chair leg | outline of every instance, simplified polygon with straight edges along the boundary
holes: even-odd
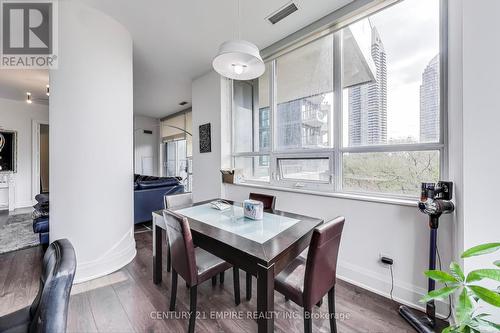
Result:
[[[250,273],[246,272],[246,298],[247,300],[251,300],[252,296],[252,276]]]
[[[220,275],[220,284],[223,284],[224,282],[225,272],[221,272]]]
[[[235,303],[237,307],[240,303],[240,286],[239,273],[239,269],[235,267],[233,267],[233,277],[234,291]]]
[[[173,269],[172,268],[171,286],[171,290],[170,307],[170,311],[175,311],[176,300],[177,288],[177,284],[178,276],[177,272]]]
[[[316,305],[319,307],[321,307],[323,303],[323,297]]]
[[[304,308],[304,332],[307,333],[312,333],[312,324],[311,311]]]
[[[169,246],[167,243],[167,272],[171,272],[171,255]]]
[[[194,333],[196,317],[197,315],[197,286],[195,285],[196,286],[191,286],[190,291],[190,306],[189,321],[189,325],[188,332],[190,333]]]
[[[336,320],[335,315],[335,287],[333,287],[329,290],[328,295],[328,302],[329,310],[330,324],[331,332],[333,333],[337,333]]]
[[[212,286],[215,286],[217,282],[217,276],[213,276],[212,279]]]

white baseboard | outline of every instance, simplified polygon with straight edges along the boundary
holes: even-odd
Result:
[[[97,259],[85,262],[78,262],[74,282],[76,284],[91,280],[110,274],[120,269],[132,261],[136,255],[136,249],[133,229],[131,229],[119,242],[104,254]]]
[[[390,294],[391,282],[390,275],[384,276],[380,274],[346,262],[338,262],[337,278],[387,298],[390,298]],[[397,302],[425,312],[425,306],[418,301],[427,293],[426,289],[416,286],[394,279],[393,299]],[[445,318],[448,314],[449,310],[449,306],[447,302],[440,301],[436,301],[436,315],[440,318]]]

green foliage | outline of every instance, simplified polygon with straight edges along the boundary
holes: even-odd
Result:
[[[482,244],[471,248],[464,252],[461,257],[464,258],[481,255],[485,254],[492,253],[500,249],[500,243],[488,243],[486,244]]]
[[[436,182],[439,178],[439,153],[435,151],[411,151],[413,152],[361,153],[345,153],[343,161],[343,188],[350,191],[372,192],[383,193],[413,195],[418,196],[420,193],[420,184],[423,182]]]
[[[478,307],[478,302],[482,301],[500,308],[500,285],[491,290],[476,284],[484,279],[487,279],[500,282],[500,269],[494,268],[487,268],[474,270],[468,273],[466,278],[462,269],[459,264],[452,262],[450,265],[450,273],[437,270],[426,271],[424,275],[438,282],[444,283],[446,287],[429,292],[421,301],[426,302],[430,300],[434,300],[443,299],[456,292],[460,292],[455,309],[456,319],[455,325],[446,328],[441,332],[446,333],[472,333],[488,331],[500,331],[500,325],[484,318],[490,315],[486,313],[477,313]],[[462,254],[462,258],[465,258],[492,253],[500,249],[500,243],[489,243],[476,246],[469,249]],[[500,260],[496,260],[493,265],[500,267]]]

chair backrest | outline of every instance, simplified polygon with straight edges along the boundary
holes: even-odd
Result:
[[[66,328],[69,300],[77,263],[74,249],[71,243],[66,239],[60,239],[51,243],[45,253],[43,260],[42,273],[40,279],[40,287],[37,295],[30,308],[31,324],[30,322],[29,332],[65,332]]]
[[[331,221],[315,228],[311,240],[308,252],[304,282],[304,305],[309,308],[320,301],[323,296],[335,285],[336,279],[336,271],[338,254],[342,232],[345,220],[345,217],[338,217]]]
[[[185,217],[181,216],[170,210],[164,210],[163,213],[166,224],[170,251],[172,268],[191,286],[197,284],[197,274],[196,261],[192,236],[188,221]]]
[[[263,202],[264,208],[264,210],[274,210],[275,208],[276,197],[271,195],[262,194],[256,193],[250,193],[249,195],[249,199],[255,200]]]
[[[164,208],[166,209],[170,209],[177,206],[189,205],[193,203],[192,195],[191,191],[187,193],[183,193],[171,195],[165,195],[164,198]]]

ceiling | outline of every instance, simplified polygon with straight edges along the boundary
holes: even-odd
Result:
[[[127,28],[132,36],[134,44],[134,113],[159,118],[187,108],[191,106],[191,81],[211,70],[211,62],[222,42],[238,36],[237,0],[151,0],[147,1],[127,0],[82,0],[88,4],[113,17]],[[240,6],[241,18],[240,22],[241,38],[253,42],[261,49],[266,47],[348,3],[353,0],[299,0],[293,1],[300,9],[275,25],[270,24],[265,18],[289,2],[288,0],[241,0]],[[26,100],[26,92],[31,91],[34,103],[47,104],[46,87],[49,81],[47,70],[1,70],[0,81],[0,97],[18,100]],[[181,101],[187,101],[187,105],[179,106]]]
[[[211,62],[222,42],[237,37],[237,0],[151,0],[147,1],[127,0],[82,0],[113,17],[127,28],[131,34],[134,42],[134,113],[155,117],[162,117],[189,107],[191,102],[191,81],[211,70]],[[241,38],[252,42],[262,49],[266,47],[351,1],[352,0],[295,0],[299,10],[275,25],[270,24],[265,18],[290,1],[286,0],[241,0],[240,8],[241,16]],[[178,105],[183,101],[190,103],[183,106]]]
[[[46,95],[46,86],[49,82],[48,70],[40,70],[0,69],[0,98],[4,98],[22,101],[26,101],[26,93],[31,92],[33,103],[48,105],[48,98]]]

